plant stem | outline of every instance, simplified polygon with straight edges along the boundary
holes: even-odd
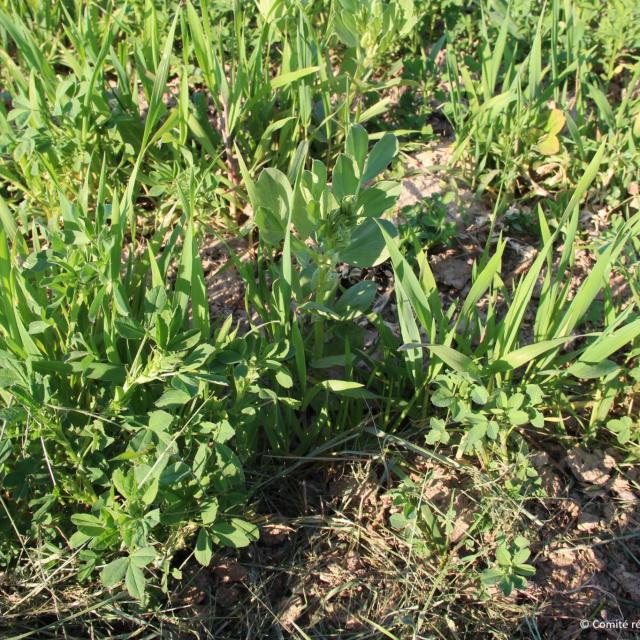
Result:
[[[315,360],[322,358],[324,347],[324,321],[320,316],[314,324],[314,348],[313,355]],[[319,277],[316,292],[316,302],[319,304],[323,304],[325,296],[325,287],[327,272],[327,266],[323,264],[320,267]]]

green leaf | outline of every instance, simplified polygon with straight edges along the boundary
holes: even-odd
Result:
[[[529,548],[530,544],[527,538],[526,539],[523,535],[519,535],[514,538],[514,544],[520,549]]]
[[[514,587],[514,583],[511,576],[503,576],[502,580],[500,581],[499,586],[504,596],[509,596],[512,592]]]
[[[208,339],[211,332],[207,289],[202,264],[199,255],[195,237],[192,237],[192,258],[193,262],[191,272],[191,305],[192,327],[199,330],[203,341]]]
[[[402,190],[399,182],[388,180],[381,180],[370,187],[361,189],[358,193],[355,206],[355,210],[361,213],[362,216],[369,218],[377,218],[381,216],[386,212],[394,208],[400,196]]]
[[[18,228],[13,215],[9,209],[4,199],[0,194],[0,224],[9,240],[13,241],[18,229]]]
[[[530,424],[535,427],[539,429],[544,428],[545,421],[544,416],[539,410],[535,409],[533,411],[533,415],[530,419]]]
[[[169,408],[167,407],[176,408],[182,406],[192,399],[191,395],[180,389],[168,388],[156,402],[156,406],[162,408]]]
[[[597,175],[601,163],[608,143],[606,136],[599,147],[575,189],[571,198],[558,224],[558,229],[562,229],[563,225],[575,209],[579,204],[583,196]]]
[[[189,221],[186,230],[178,267],[178,272],[175,287],[175,293],[174,297],[176,310],[178,310],[181,320],[186,320],[189,306],[194,262],[193,253],[194,249],[193,234],[193,226]],[[183,207],[190,205],[183,193],[181,192],[183,203]],[[182,326],[182,321],[179,325]]]
[[[262,171],[255,185],[255,195],[258,208],[256,212],[255,220],[261,234],[262,239],[271,244],[277,245],[284,239],[287,221],[292,207],[293,197],[291,186],[286,176],[280,170],[270,168]]]
[[[143,600],[146,584],[146,580],[142,569],[134,564],[133,563],[129,563],[126,573],[125,580],[125,585],[127,590],[132,597],[139,601]]]
[[[575,363],[566,371],[577,378],[586,379],[591,379],[604,378],[612,374],[621,368],[613,361],[606,359],[596,364],[589,364],[582,362]]]
[[[200,425],[206,428],[208,433],[210,433],[214,441],[221,444],[231,439],[235,434],[235,432],[228,420],[223,420],[218,423],[204,422]]]
[[[554,339],[542,341],[522,347],[511,352],[502,358],[502,361],[507,363],[513,369],[520,367],[541,355],[553,349],[561,346],[566,342],[572,338],[568,337],[560,337]]]
[[[237,145],[234,142],[235,156],[237,158],[243,182],[248,194],[250,203],[255,210],[258,206],[258,198],[255,187],[255,183],[252,178],[248,168]]]
[[[126,499],[131,499],[136,488],[136,485],[132,476],[125,473],[121,468],[117,468],[112,474],[112,484],[121,495]],[[138,452],[131,452],[135,454]]]
[[[210,527],[211,532],[218,540],[221,544],[235,548],[241,548],[247,546],[259,538],[258,527],[237,518],[232,518],[228,521],[221,521],[216,523]]]
[[[390,163],[396,155],[398,151],[398,141],[394,134],[387,133],[373,147],[366,162],[365,168],[361,180],[362,184],[371,180],[381,173]]]
[[[520,409],[524,401],[524,394],[520,393],[513,393],[508,399],[507,405],[509,409]]]
[[[407,344],[417,343],[419,345],[421,340],[421,336],[406,293],[400,282],[396,280],[395,285],[397,304],[397,310],[402,339]],[[401,352],[414,383],[417,384],[421,381],[423,368],[423,351],[421,346],[414,348],[401,348]]]
[[[345,146],[345,153],[354,160],[357,171],[358,178],[361,177],[365,166],[368,147],[368,135],[365,129],[360,125],[355,124],[350,127],[347,136]]]
[[[394,513],[389,516],[389,523],[392,528],[400,531],[406,528],[408,524],[407,518],[405,516],[402,512],[397,512],[399,513]]]
[[[374,301],[377,290],[377,285],[374,281],[362,280],[346,290],[338,300],[335,306],[336,311],[345,317],[345,319],[354,319],[358,314],[366,312]]]
[[[348,381],[333,379],[321,381],[320,386],[337,394],[355,398],[375,398],[376,396],[365,388],[363,384],[351,381]]]
[[[359,181],[356,175],[356,170],[354,161],[349,157],[341,153],[337,158],[332,176],[332,190],[338,202],[342,201],[345,197],[355,194],[358,188]]]
[[[600,336],[582,353],[577,364],[568,370],[572,373],[575,368],[579,369],[581,364],[595,365],[599,364],[611,355],[634,340],[640,333],[640,318],[612,332],[605,332]]]
[[[88,536],[96,537],[104,533],[105,527],[101,520],[90,514],[73,514],[71,517],[71,522],[76,525],[79,531]]]
[[[107,587],[111,587],[121,582],[124,577],[129,565],[129,561],[128,558],[119,558],[114,560],[105,566],[101,571],[100,578],[103,585]]]
[[[115,328],[119,335],[125,339],[134,340],[142,339],[145,335],[145,330],[141,325],[131,318],[123,318],[115,320]]]
[[[335,17],[333,26],[340,40],[348,47],[353,48],[357,47],[359,42],[357,26],[353,17],[348,11],[339,11]]]
[[[338,260],[345,263],[363,268],[369,268],[384,262],[389,256],[385,239],[379,227],[383,227],[389,238],[397,238],[397,230],[391,221],[367,218],[352,231],[349,246],[339,251]]]
[[[469,313],[471,309],[475,309],[476,304],[491,284],[494,278],[495,274],[499,271],[503,252],[506,245],[506,241],[499,241],[494,254],[480,273],[476,277],[466,297],[459,315],[460,318],[465,318]]]
[[[529,417],[527,412],[522,410],[516,409],[510,409],[507,413],[508,418],[513,426],[519,426],[525,424],[529,421]]]
[[[291,389],[293,386],[293,379],[291,375],[287,370],[283,368],[278,371],[275,376],[277,382],[285,389]]]
[[[478,443],[480,443],[487,433],[487,422],[480,422],[476,424],[466,433],[461,445],[464,445],[464,451],[467,452],[471,451]]]
[[[154,411],[149,414],[149,420],[148,425],[151,430],[155,431],[164,432],[168,430],[172,423],[174,418],[172,415],[164,411],[158,410],[160,411]]]
[[[213,553],[213,543],[211,537],[205,528],[200,528],[200,530],[196,541],[196,545],[194,553],[196,559],[201,565],[206,567],[210,564]]]
[[[426,437],[426,442],[433,445],[437,442],[441,442],[446,445],[450,441],[450,436],[446,429],[446,423],[441,419],[432,417],[430,420],[430,426],[431,428]]]
[[[93,536],[86,535],[80,531],[76,531],[69,539],[69,544],[71,548],[75,549],[81,546],[90,540],[92,540]]]
[[[472,401],[479,405],[483,405],[487,403],[489,396],[487,389],[483,386],[478,385],[474,387],[471,393],[471,397]]]
[[[217,498],[213,497],[204,501],[201,505],[201,517],[203,524],[208,525],[213,523],[216,519],[218,511],[218,502]]]
[[[424,344],[426,348],[457,372],[462,373],[468,373],[472,375],[476,374],[477,370],[475,365],[469,357],[446,345]]]
[[[510,566],[512,561],[511,555],[505,545],[499,545],[496,550],[496,560],[500,566]]]
[[[515,552],[513,556],[513,561],[512,559],[513,564],[520,564],[525,563],[530,556],[531,552],[529,548],[524,548]]]
[[[503,574],[502,570],[495,568],[491,568],[483,571],[481,575],[481,581],[485,586],[490,586],[495,584],[502,578]]]
[[[94,380],[99,380],[105,382],[110,382],[118,384],[122,384],[126,378],[126,372],[123,366],[119,365],[104,363],[91,363],[86,370],[86,378]]]
[[[513,568],[518,574],[522,576],[529,577],[535,575],[536,571],[535,567],[531,565],[527,564],[518,564]]]
[[[153,503],[158,493],[159,487],[159,477],[154,477],[149,483],[147,487],[144,491],[142,495],[142,500],[145,505],[149,505]]]
[[[140,548],[133,552],[130,556],[130,562],[137,567],[142,568],[148,565],[154,561],[156,557],[156,552],[154,548],[150,546]]]
[[[444,408],[448,407],[452,405],[455,399],[450,390],[445,387],[439,387],[432,395],[430,399],[432,404],[437,407]]]
[[[386,112],[393,103],[391,96],[386,96],[379,100],[360,114],[356,121],[359,123],[363,123]]]
[[[567,335],[572,332],[584,315],[601,289],[606,278],[610,270],[613,257],[616,250],[615,245],[612,243],[599,257],[595,264],[591,268],[590,272],[580,285],[566,312],[563,320],[556,332],[556,335]]]
[[[305,68],[283,73],[273,78],[270,82],[271,89],[275,89],[287,86],[305,77],[316,73],[321,68],[318,66],[310,66]]]
[[[432,311],[440,309],[437,289],[433,278],[429,282],[429,298],[411,267],[398,249],[397,244],[382,225],[380,227],[390,256],[393,263],[395,276],[400,282],[404,292],[415,313],[418,320],[431,339],[435,339],[435,330]],[[424,262],[428,268],[428,263]]]

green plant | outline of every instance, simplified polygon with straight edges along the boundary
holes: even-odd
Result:
[[[455,223],[451,220],[447,206],[450,202],[450,195],[446,193],[444,197],[436,193],[429,199],[404,208],[401,213],[403,224],[399,226],[400,244],[407,252],[424,250],[428,251],[437,247],[450,245],[456,233]]]
[[[580,7],[573,3],[552,2],[544,6],[539,16],[527,17],[521,31],[515,28],[522,18],[513,15],[519,4],[510,4],[489,12],[481,23],[480,36],[482,47],[479,61],[461,55],[456,42],[450,43],[447,59],[450,99],[445,101],[444,110],[456,129],[456,160],[464,160],[474,184],[496,195],[538,197],[561,191],[575,184],[604,133],[608,135],[609,156],[616,170],[601,172],[598,177],[599,185],[616,200],[637,169],[637,151],[630,124],[637,109],[637,97],[628,92],[613,108],[602,80],[590,63],[598,44],[581,44],[593,18],[593,7]],[[638,81],[638,65],[625,62],[624,67],[633,87]],[[616,4],[605,13],[610,17],[622,8]]]
[[[272,444],[287,449],[291,446],[291,436],[295,434],[303,450],[308,449],[322,432],[340,430],[345,422],[358,420],[363,408],[362,403],[349,401],[376,397],[360,380],[350,380],[356,373],[355,363],[360,359],[375,370],[378,365],[362,351],[362,329],[352,322],[370,313],[377,287],[374,282],[362,281],[347,289],[341,288],[337,267],[342,263],[364,267],[376,265],[388,256],[378,224],[395,236],[395,227],[382,216],[394,205],[399,192],[399,183],[384,180],[373,182],[397,154],[397,141],[392,134],[385,135],[368,153],[368,134],[359,124],[349,128],[345,143],[345,152],[339,155],[332,172],[330,186],[327,167],[320,160],[313,160],[309,171],[301,165],[288,177],[276,169],[264,169],[254,184],[243,163],[242,170],[255,213],[255,220],[265,261],[258,262],[258,278],[252,266],[235,261],[247,285],[247,301],[257,312],[272,339],[290,344],[286,371],[281,371],[276,382],[286,395],[274,400],[283,410],[275,409],[268,430]],[[323,369],[339,367],[344,371],[344,379],[326,378]],[[330,395],[337,401],[335,412],[327,407]],[[312,332],[305,329],[310,321]]]
[[[531,554],[528,539],[518,535],[510,546],[504,543],[498,546],[495,553],[496,561],[495,567],[487,569],[481,574],[481,581],[486,586],[498,585],[504,595],[509,596],[514,589],[525,589],[528,578],[535,574],[535,568],[526,562]]]
[[[542,455],[579,442],[614,457],[617,475],[602,490],[619,490],[624,469],[638,461],[639,251],[638,149],[640,117],[637,11],[631,0],[570,2],[419,0],[97,1],[0,0],[0,587],[1,636],[202,635],[257,638],[291,619],[285,632],[318,637],[492,635],[546,634],[526,586],[530,546],[545,552],[533,503],[562,484]],[[450,222],[448,196],[433,195],[404,212],[395,212],[405,164],[397,157],[449,133],[447,119],[457,142],[447,178],[468,178],[494,212],[464,230]],[[429,259],[454,242],[459,251],[483,244],[464,295],[442,289]],[[277,549],[234,550],[257,542],[258,528],[270,520],[295,524],[296,534]],[[234,586],[222,557],[252,563],[247,598]],[[361,472],[356,490],[332,491],[342,465]],[[518,600],[482,590],[487,609],[468,606],[479,579]],[[313,596],[298,618],[296,598],[311,573]],[[214,585],[192,599],[198,562]],[[512,267],[519,243],[537,248],[530,261]],[[634,537],[620,530],[601,551],[623,542],[627,558]],[[562,528],[564,546],[596,534]],[[347,579],[316,580],[337,565],[347,564]]]
[[[453,504],[449,504],[449,511],[445,514],[439,513],[422,499],[420,489],[409,477],[405,477],[399,485],[390,494],[393,499],[393,505],[399,509],[389,516],[389,523],[392,528],[400,533],[411,549],[411,553],[419,557],[428,557],[434,553],[444,554],[453,530],[453,523],[457,515]]]
[[[3,553],[11,556],[16,532],[43,540],[63,558],[77,549],[80,579],[87,579],[97,567],[107,587],[124,580],[132,597],[145,600],[148,571],[158,571],[165,590],[173,556],[197,532],[195,556],[203,565],[209,562],[215,545],[244,546],[256,538],[256,528],[242,519],[246,493],[241,462],[228,443],[249,417],[246,410],[258,403],[259,389],[245,364],[262,350],[254,337],[239,339],[229,319],[212,334],[192,215],[181,218],[161,256],[156,254],[167,228],[161,227],[134,261],[135,247],[124,245],[120,200],[114,195],[111,202],[106,201],[106,184],[100,183],[95,219],[81,204],[71,205],[61,194],[64,228],[33,225],[32,250],[27,247],[28,238],[16,230],[10,243],[4,230],[0,230],[0,275],[2,279],[0,351],[3,372],[0,396],[4,402],[0,474],[5,492],[2,505],[5,512]],[[167,286],[168,270],[175,259],[178,265],[174,286]]]
[[[392,181],[381,181],[370,184],[389,164],[397,152],[397,140],[390,133],[376,143],[368,156],[368,135],[360,125],[349,128],[344,154],[339,155],[332,173],[332,181],[329,187],[327,168],[321,161],[313,160],[311,170],[299,171],[292,186],[287,176],[274,169],[264,169],[254,186],[246,176],[255,211],[255,220],[262,242],[269,248],[283,247],[281,265],[274,265],[275,306],[282,328],[290,326],[292,301],[300,313],[313,313],[319,316],[315,325],[313,355],[321,359],[324,349],[323,317],[352,319],[367,310],[373,301],[375,290],[373,283],[363,282],[337,297],[339,283],[336,268],[340,262],[368,268],[383,261],[387,256],[384,239],[379,229],[378,223],[395,236],[394,226],[381,216],[393,206],[399,194],[399,185]],[[256,301],[265,321],[270,320],[269,311],[253,295],[252,302]]]
[[[458,447],[458,457],[474,451],[483,453],[485,441],[499,441],[506,460],[507,457],[507,442],[511,433],[520,426],[528,424],[539,429],[544,427],[544,417],[538,408],[543,401],[543,392],[537,384],[529,384],[521,391],[501,388],[490,393],[484,385],[478,383],[470,375],[453,371],[437,375],[434,381],[435,389],[430,398],[431,404],[436,407],[446,409],[446,420],[431,418],[431,429],[427,435],[427,441],[434,443],[438,441],[448,444],[451,436],[445,427],[448,421],[461,426],[462,432]]]
[[[387,258],[384,239],[379,229],[377,221],[394,236],[393,225],[382,219],[383,214],[393,206],[399,194],[399,184],[392,181],[381,181],[370,184],[387,166],[397,153],[397,140],[389,133],[376,143],[368,156],[368,135],[360,125],[350,127],[345,144],[345,153],[339,155],[333,170],[329,188],[327,168],[321,161],[313,161],[311,170],[300,171],[292,187],[285,175],[274,169],[263,170],[253,189],[256,225],[264,242],[272,246],[285,245],[282,279],[285,279],[284,269],[291,270],[291,252],[295,253],[298,272],[296,281],[287,282],[300,308],[332,312],[338,285],[336,267],[342,262],[361,267],[372,267]],[[370,286],[361,286],[358,290],[361,297],[372,300]],[[316,346],[316,356],[321,357],[322,343]],[[295,277],[292,271],[288,278]]]
[[[335,8],[334,29],[343,44],[354,50],[353,55],[356,65],[355,81],[360,80],[362,75],[370,75],[379,59],[397,44],[397,39],[408,36],[417,22],[413,0],[401,0],[397,3],[380,0],[371,0],[363,2],[359,0],[337,0]]]
[[[638,232],[639,215],[631,217],[607,245],[574,296],[570,296],[570,285],[564,271],[573,265],[574,240],[578,224],[578,202],[596,173],[605,146],[601,146],[563,214],[558,227],[552,234],[541,213],[539,219],[544,245],[526,274],[509,291],[499,276],[501,256],[505,245],[500,239],[491,256],[486,255],[475,269],[471,287],[464,301],[444,312],[430,268],[424,256],[417,258],[421,273],[417,277],[393,240],[383,229],[396,276],[396,289],[406,365],[419,390],[423,390],[422,406],[423,416],[428,415],[430,405],[452,408],[453,421],[466,424],[458,455],[462,455],[470,440],[484,458],[483,447],[496,438],[504,452],[508,434],[519,425],[543,426],[543,406],[541,389],[554,389],[552,402],[573,413],[571,390],[580,396],[575,379],[597,379],[604,387],[593,404],[591,424],[595,429],[615,399],[615,387],[608,357],[633,342],[640,332],[633,308],[617,309],[609,296],[603,331],[588,334],[588,340],[573,351],[562,353],[561,348],[573,339],[590,305],[601,290],[616,258]],[[533,324],[533,342],[521,340],[523,321],[537,281],[546,265]],[[551,251],[566,222],[564,248],[557,268],[551,263]],[[430,353],[427,367],[423,366],[424,351]],[[438,425],[434,437],[445,432]],[[479,300],[484,300],[482,315],[479,310]],[[499,296],[504,296],[505,303],[502,309]],[[421,342],[425,333],[430,342]]]
[[[544,105],[553,93],[542,85],[542,42],[548,30],[542,16],[539,20],[529,55],[523,60],[517,58],[518,40],[509,29],[511,18],[508,8],[499,25],[491,25],[485,20],[481,31],[482,51],[480,61],[473,61],[456,56],[453,45],[448,52],[447,58],[450,98],[445,105],[445,112],[455,125],[457,141],[455,161],[466,155],[472,159],[474,184],[478,182],[483,189],[494,188],[496,193],[502,188],[510,193],[517,189],[519,180],[531,180],[535,174],[535,159],[539,161],[540,155],[557,155],[561,146],[539,145],[540,133],[536,133],[546,119]],[[570,68],[561,75],[555,67],[551,69],[549,87],[556,90],[565,80]],[[489,35],[489,27],[495,30],[493,37]],[[473,78],[474,72],[479,77],[476,83]]]

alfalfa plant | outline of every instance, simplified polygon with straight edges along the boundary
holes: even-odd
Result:
[[[195,558],[206,566],[216,545],[244,546],[257,538],[257,528],[244,519],[246,494],[242,462],[230,443],[260,405],[260,357],[275,363],[272,345],[265,344],[255,335],[239,338],[229,319],[215,328],[211,325],[203,273],[198,253],[192,212],[193,192],[183,195],[183,215],[160,252],[167,228],[162,225],[137,254],[126,241],[119,197],[108,198],[103,172],[95,209],[87,206],[91,182],[73,205],[60,193],[63,226],[33,224],[30,232],[0,229],[0,405],[0,477],[3,485],[2,558],[10,566],[23,551],[44,546],[62,562],[75,556],[80,579],[87,579],[98,570],[105,586],[113,587],[122,581],[133,598],[146,600],[153,587],[167,588],[174,553],[195,541]],[[178,265],[174,284],[168,275],[171,264]]]
[[[535,567],[527,563],[531,553],[528,540],[522,536],[517,536],[511,545],[502,542],[495,550],[495,565],[487,569],[481,574],[481,582],[486,587],[497,585],[505,596],[509,596],[514,589],[524,589],[527,583],[527,579],[535,574]]]

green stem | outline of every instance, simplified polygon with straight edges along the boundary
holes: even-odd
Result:
[[[324,320],[320,317],[314,324],[314,345],[313,356],[315,360],[322,358],[324,350]],[[325,295],[325,287],[327,272],[327,266],[321,264],[318,282],[316,290],[316,302],[320,305],[324,303]]]

